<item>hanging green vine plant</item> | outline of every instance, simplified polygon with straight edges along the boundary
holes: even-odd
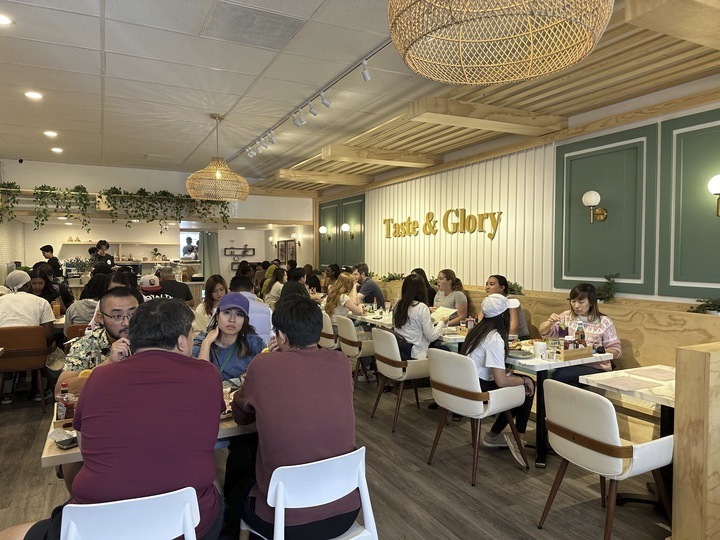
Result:
[[[170,221],[180,222],[189,216],[196,217],[203,221],[221,222],[226,226],[229,222],[229,206],[227,202],[205,201],[196,200],[186,195],[176,195],[165,190],[154,192],[149,192],[143,188],[133,193],[114,187],[100,191],[99,196],[103,197],[108,205],[110,218],[114,222],[119,219],[121,210],[125,217],[125,226],[130,228],[135,221],[149,222],[158,221],[162,232],[167,230]]]
[[[7,221],[11,221],[15,216],[14,208],[17,206],[18,200],[20,193],[20,188],[18,184],[14,182],[0,182],[0,223]]]
[[[50,214],[50,203],[56,203],[56,190],[51,186],[44,184],[34,188],[33,193],[33,197],[35,204],[34,210],[35,214],[34,222],[35,226],[34,230],[37,230],[45,224],[49,218]]]

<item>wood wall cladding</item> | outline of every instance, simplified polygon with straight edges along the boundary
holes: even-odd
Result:
[[[499,273],[532,289],[552,289],[553,217],[554,213],[553,186],[553,153],[551,145],[525,151],[375,190],[369,190],[366,195],[366,258],[371,270],[380,275],[391,273],[409,273],[413,268],[422,267],[429,276],[435,276],[440,269],[452,268],[464,283],[475,284],[484,283],[488,275]],[[465,210],[466,217],[501,212],[494,238],[492,234],[491,219],[484,219],[485,232],[460,231],[451,233],[443,228],[443,217],[449,210],[448,223],[449,228],[459,221],[461,208]],[[387,219],[393,219],[392,226],[409,221],[418,221],[417,235],[395,236],[391,226],[389,239]],[[436,234],[426,233],[423,228],[431,211]]]

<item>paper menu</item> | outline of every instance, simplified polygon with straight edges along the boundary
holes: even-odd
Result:
[[[652,379],[659,381],[670,381],[675,380],[675,372],[671,370],[649,367],[645,368],[635,369],[633,373],[636,375]]]
[[[438,322],[439,320],[453,316],[457,311],[456,309],[443,307],[438,307],[435,311],[431,313],[431,318],[434,322]]]
[[[618,390],[631,391],[662,386],[662,383],[658,383],[637,379],[630,377],[617,377],[613,378],[609,378],[602,381],[604,386],[610,387]]]

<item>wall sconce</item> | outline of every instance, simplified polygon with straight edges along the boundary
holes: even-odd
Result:
[[[328,228],[325,226],[320,226],[319,228],[319,232],[321,235],[325,235],[327,236],[327,240],[329,241],[331,240],[331,236],[332,235],[328,234]]]
[[[341,229],[347,238],[349,232],[350,232],[349,235],[350,239],[354,239],[354,233],[350,231],[350,226],[348,223],[344,223],[341,225]]]
[[[714,176],[709,180],[708,185],[708,189],[711,194],[718,196],[716,216],[720,217],[720,174]]]
[[[291,235],[291,239],[295,241],[297,245],[297,246],[301,246],[301,237],[299,237],[297,233],[292,233]]]
[[[601,200],[601,197],[599,193],[595,191],[587,191],[582,197],[582,201],[583,205],[590,208],[590,224],[594,223],[594,220],[603,221],[607,218],[608,211],[604,208],[596,208],[599,204]]]
[[[274,237],[272,236],[271,235],[268,239],[269,243],[274,247],[276,247],[276,243],[274,241]]]

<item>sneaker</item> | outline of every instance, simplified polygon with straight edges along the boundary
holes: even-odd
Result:
[[[0,403],[3,405],[13,404],[14,395],[10,393],[7,394],[2,394],[2,397]]]
[[[482,445],[489,448],[503,448],[508,446],[507,440],[502,433],[494,435],[489,431],[482,440]]]
[[[452,413],[452,421],[457,422],[458,422],[462,421],[463,417],[460,415],[456,413]]]
[[[48,389],[45,389],[43,393],[46,400],[52,398],[53,396],[52,392]],[[41,400],[41,395],[37,392],[33,394],[32,399],[32,400],[36,402],[40,402]]]
[[[373,382],[377,379],[374,373],[369,372],[366,377],[363,373],[359,373],[358,376],[358,381],[362,381]]]
[[[504,436],[507,445],[512,455],[517,462],[524,468],[526,468],[526,464],[523,458],[514,436],[510,433],[505,433]],[[525,442],[521,440],[524,448]]]
[[[439,405],[435,402],[434,401],[429,404],[428,404],[427,408],[430,410],[437,410],[439,409]]]

